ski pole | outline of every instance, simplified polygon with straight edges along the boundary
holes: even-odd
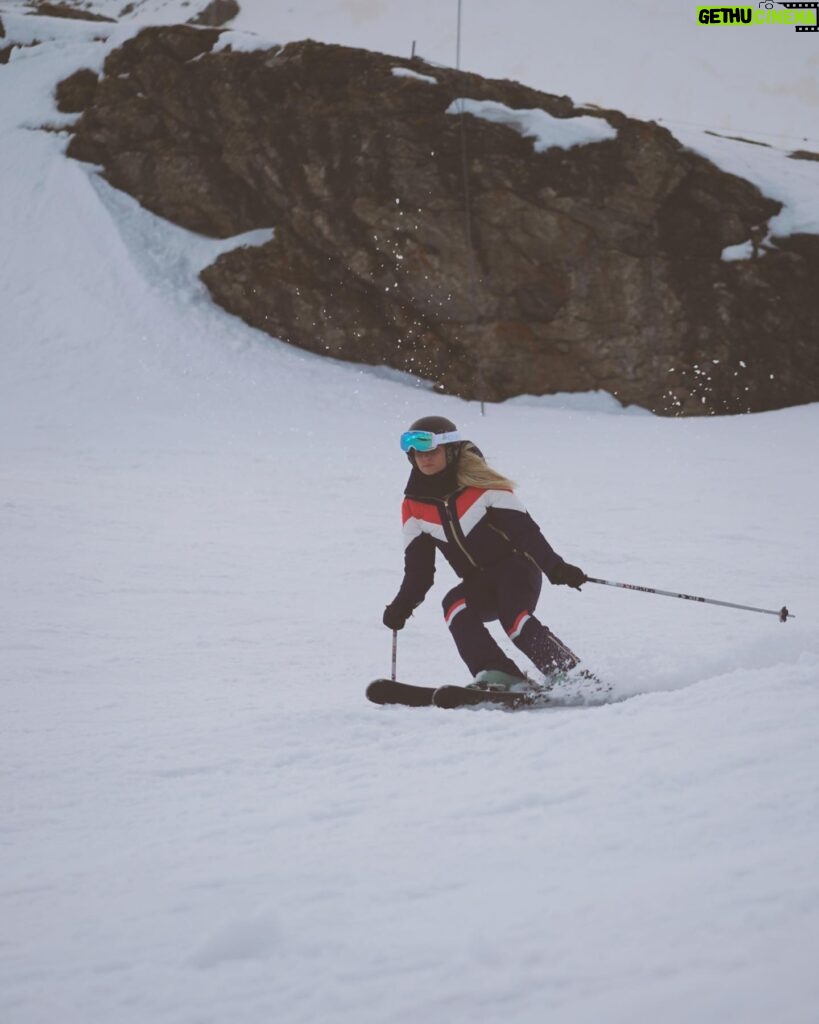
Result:
[[[398,635],[397,630],[392,630],[392,673],[391,677],[392,681],[396,681],[397,661],[397,637]]]
[[[784,606],[779,610],[765,609],[711,599],[703,597],[667,591],[641,586],[589,577],[586,581],[593,583],[675,598],[688,600],[755,612],[774,615],[778,616],[781,622],[785,622],[789,618],[796,617]]]

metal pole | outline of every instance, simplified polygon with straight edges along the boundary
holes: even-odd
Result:
[[[641,586],[595,578],[587,577],[587,582],[674,598],[767,614],[775,615],[783,622],[795,617],[785,606],[778,610],[765,609],[685,594],[667,591]]]
[[[457,31],[456,54],[456,70],[460,70],[461,37],[462,9],[462,0],[458,0],[457,7]]]
[[[391,677],[392,681],[396,681],[397,663],[397,637],[398,635],[397,630],[393,630],[392,635],[392,671]]]
[[[473,239],[467,153],[466,132],[464,117],[464,102],[461,98],[459,115],[462,156],[462,166],[465,206],[465,222],[467,246],[471,256],[471,270],[473,297],[473,304],[477,310],[476,294],[477,290],[477,258],[474,247]],[[461,55],[462,13],[462,0],[457,0],[456,62],[456,70],[460,71]],[[485,405],[482,397],[480,401],[481,417],[485,416]]]

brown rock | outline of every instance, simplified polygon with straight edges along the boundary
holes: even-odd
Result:
[[[212,0],[196,17],[189,20],[188,24],[216,27],[225,25],[240,13],[240,7],[236,0]]]
[[[819,161],[819,153],[803,150],[798,150],[789,154],[789,158],[797,160]]]
[[[35,1],[33,8],[26,13],[33,15],[100,22],[115,23],[117,20],[67,3],[57,3],[39,2]]]
[[[83,111],[93,102],[98,82],[98,75],[89,69],[81,69],[58,84],[55,93],[55,97],[58,110],[64,113],[77,113]]]
[[[211,53],[219,31],[180,26],[145,30],[110,55],[90,106],[79,120],[68,153],[104,166],[107,178],[162,216],[207,235],[226,237],[259,227],[275,227],[273,242],[225,254],[202,275],[217,302],[264,331],[315,352],[410,371],[464,397],[494,399],[567,390],[607,389],[622,399],[668,414],[730,412],[773,408],[819,399],[819,301],[815,287],[819,256],[814,236],[761,244],[780,205],[681,146],[665,129],[612,111],[580,110],[569,99],[536,92],[523,86],[369,52],[308,42],[252,53]],[[612,141],[536,153],[531,142],[509,127],[445,112],[458,97],[491,99],[517,109],[539,108],[559,118],[594,115],[618,130]],[[751,241],[757,258],[724,263],[723,247]],[[437,85],[391,74],[397,64],[434,77]],[[463,162],[468,168],[469,218],[465,201]]]

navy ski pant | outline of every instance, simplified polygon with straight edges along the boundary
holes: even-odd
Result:
[[[503,651],[483,623],[498,620],[516,647],[530,659],[544,675],[573,668],[579,660],[533,613],[541,591],[542,571],[525,556],[516,553],[491,567],[477,572],[447,593],[443,601],[444,616],[460,654],[473,676],[483,670],[500,670],[522,678],[523,673]]]

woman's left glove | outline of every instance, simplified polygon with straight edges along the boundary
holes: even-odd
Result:
[[[554,585],[566,585],[579,590],[583,583],[587,582],[588,578],[584,572],[578,567],[561,560],[554,568],[547,573],[548,580]]]

